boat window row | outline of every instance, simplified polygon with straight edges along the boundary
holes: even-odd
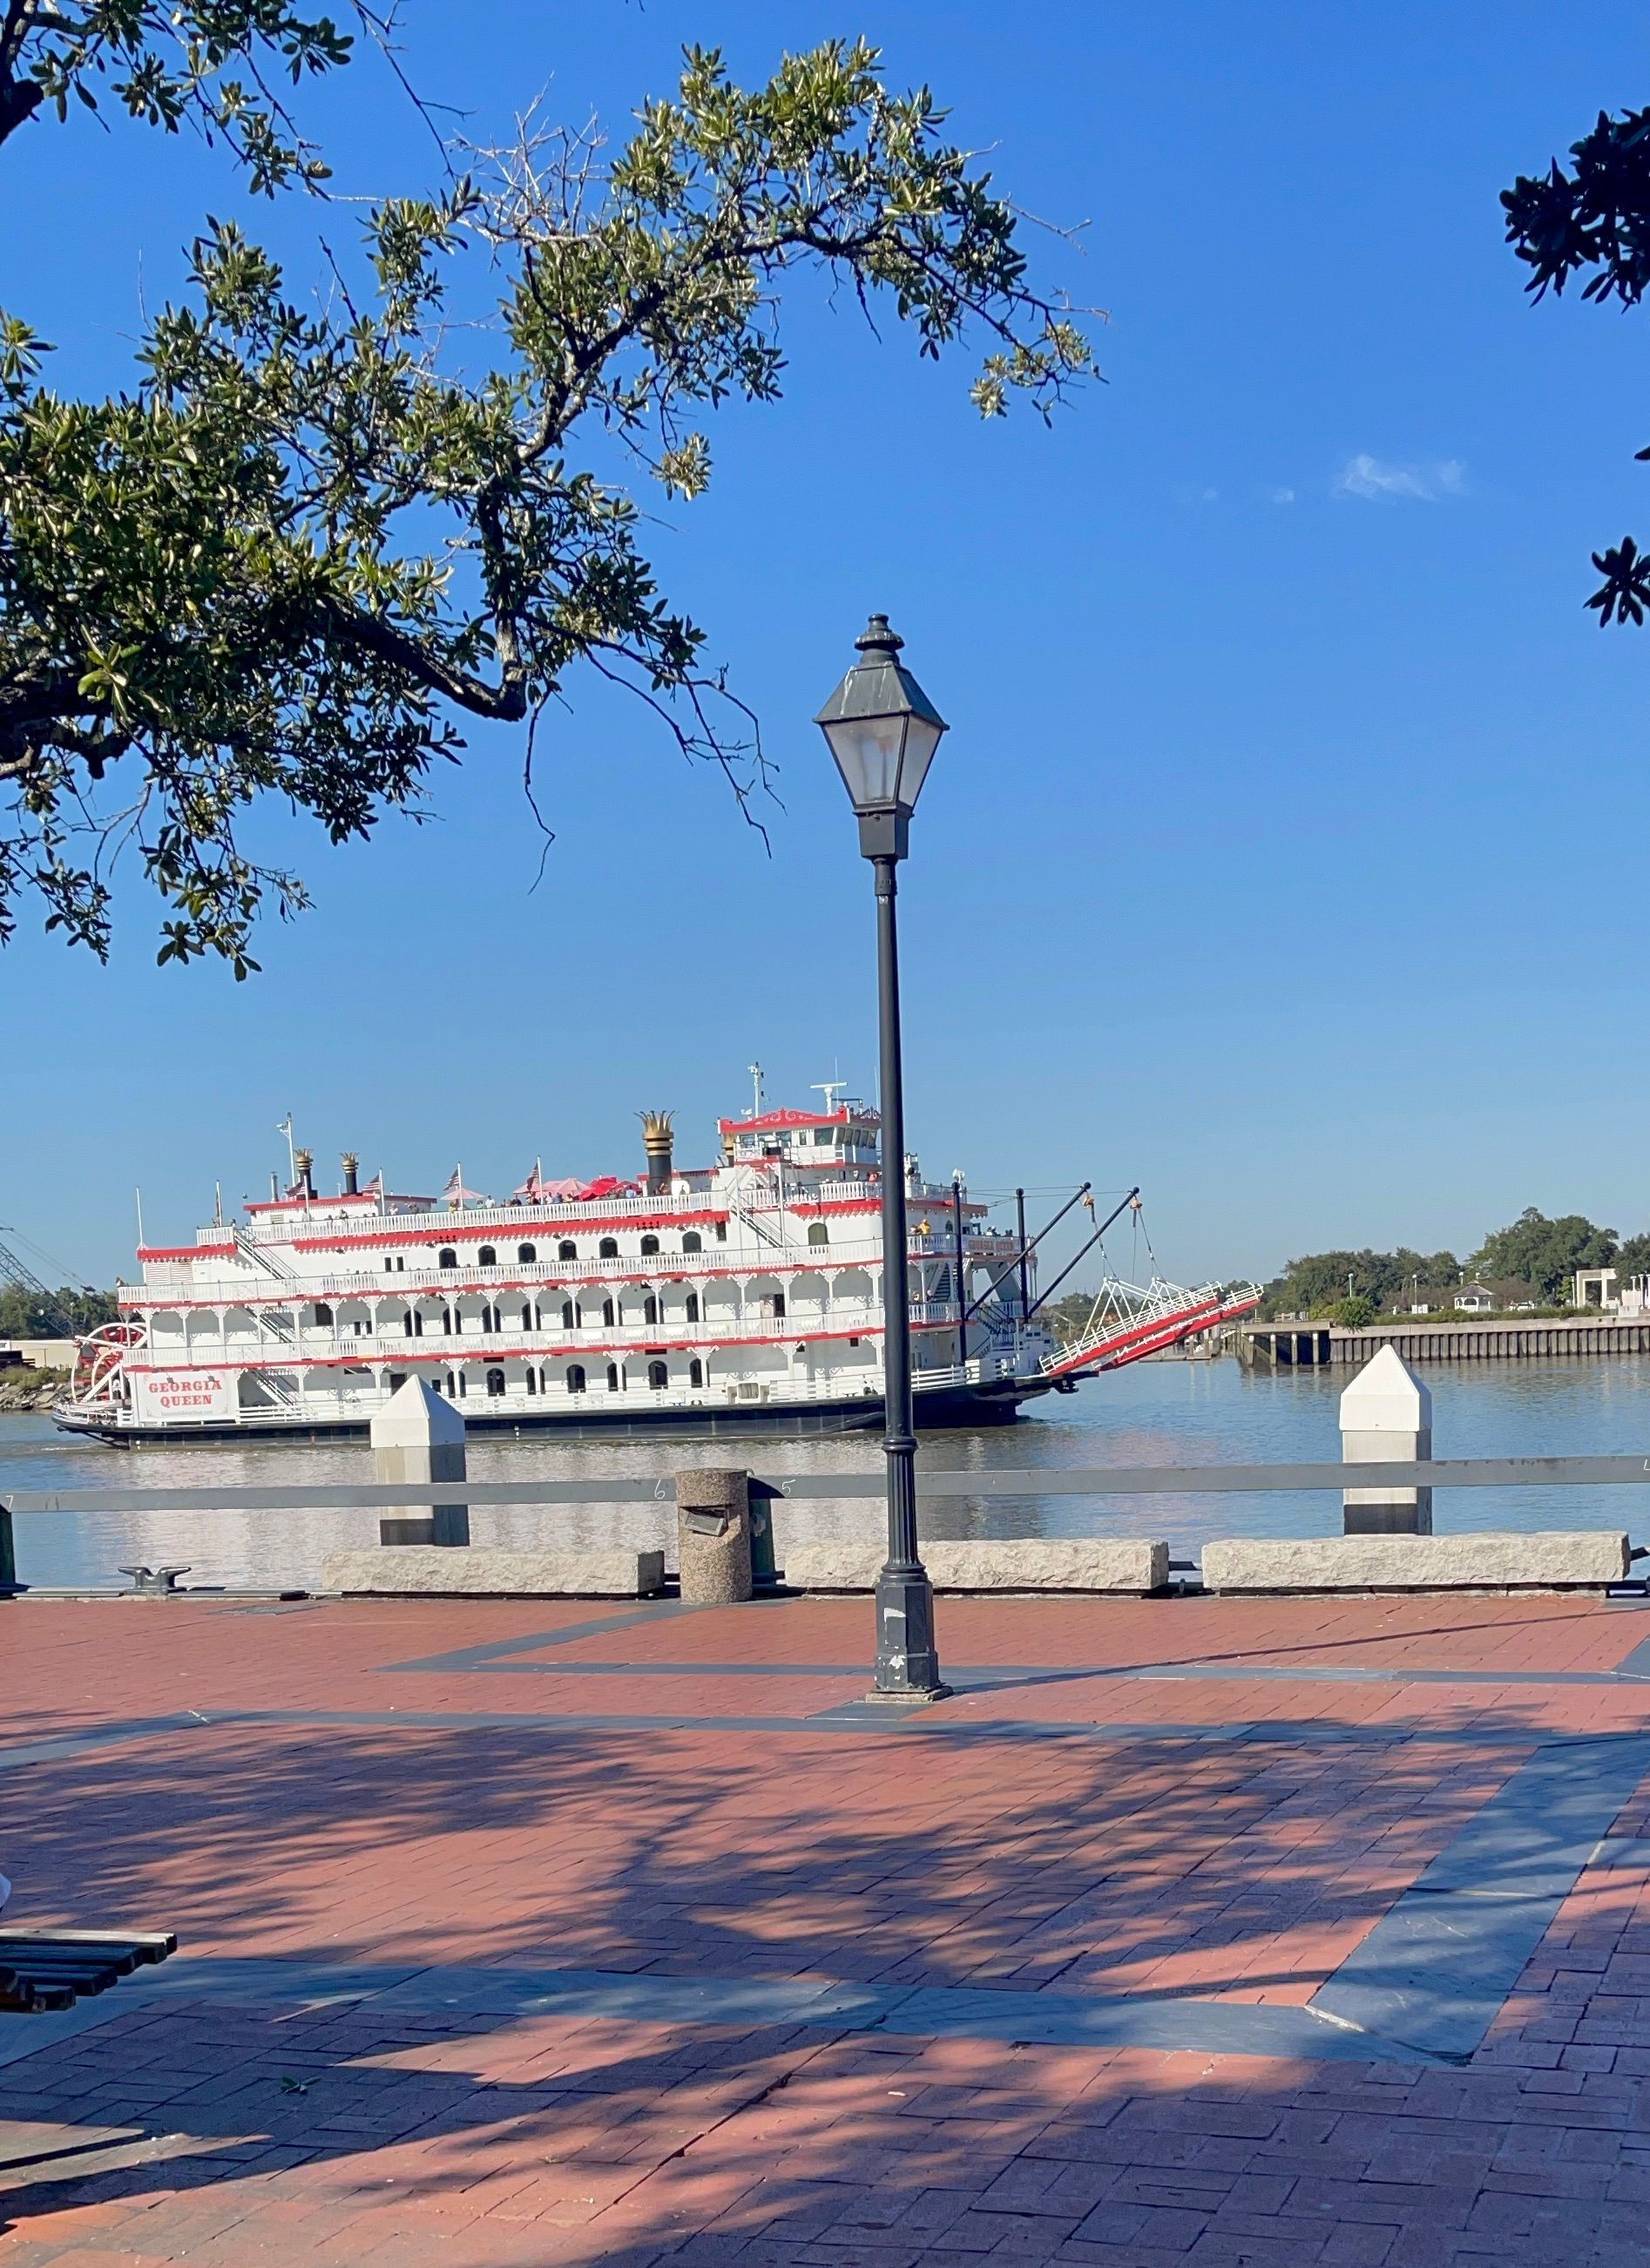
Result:
[[[466,1372],[447,1370],[444,1380],[438,1373],[431,1381],[434,1391],[451,1399],[468,1399],[468,1379]],[[589,1374],[585,1366],[570,1364],[564,1376],[565,1392],[578,1397],[591,1390]],[[646,1365],[646,1385],[650,1391],[666,1391],[671,1384],[668,1364],[656,1359]],[[487,1398],[502,1399],[507,1391],[506,1373],[502,1367],[491,1366],[484,1373],[484,1389]],[[550,1381],[545,1371],[528,1366],[524,1373],[525,1390],[529,1396],[549,1392]],[[703,1388],[706,1378],[703,1360],[695,1356],[688,1365],[687,1386],[692,1390]],[[618,1363],[605,1365],[605,1390],[618,1393],[624,1383]]]
[[[692,1230],[682,1233],[679,1249],[683,1256],[699,1255],[704,1250],[701,1233]],[[497,1246],[483,1243],[475,1254],[474,1265],[490,1268],[502,1264]],[[600,1240],[594,1256],[600,1259],[617,1259],[622,1256],[618,1239],[607,1235]],[[567,1238],[557,1242],[556,1260],[565,1263],[577,1260],[581,1256],[577,1241]],[[436,1265],[442,1270],[456,1270],[461,1263],[457,1248],[448,1246],[439,1248]],[[536,1244],[524,1241],[517,1246],[514,1256],[515,1264],[534,1264],[540,1258]],[[643,1257],[659,1256],[663,1249],[659,1236],[650,1233],[640,1238],[639,1251]],[[405,1270],[403,1259],[385,1257],[385,1271]],[[726,1222],[715,1224],[717,1240],[726,1241]],[[810,1233],[809,1242],[824,1242],[825,1237]]]
[[[829,1245],[829,1225],[822,1220],[810,1223],[807,1234],[807,1245],[816,1248]],[[702,1255],[704,1242],[699,1231],[684,1231],[679,1245],[681,1256]],[[515,1248],[514,1264],[534,1265],[541,1256],[536,1243],[523,1241]],[[502,1265],[497,1246],[484,1243],[475,1252],[474,1264],[484,1268]],[[577,1241],[564,1238],[556,1244],[556,1258],[558,1263],[574,1262],[582,1256]],[[604,1236],[599,1241],[594,1257],[604,1260],[622,1257],[619,1241],[615,1236]],[[436,1265],[442,1270],[457,1270],[461,1263],[458,1248],[449,1246],[439,1248]],[[660,1256],[662,1250],[659,1236],[650,1232],[640,1238],[639,1255],[643,1257]],[[405,1256],[386,1256],[383,1262],[384,1272],[405,1272]],[[726,1223],[719,1220],[713,1226],[717,1241],[726,1241]]]
[[[595,1327],[593,1316],[586,1313],[582,1302],[562,1301],[558,1318],[561,1329],[571,1331]],[[502,1309],[497,1302],[482,1304],[478,1324],[482,1333],[497,1335],[503,1330]],[[547,1310],[527,1301],[520,1307],[520,1329],[527,1332],[547,1328]],[[643,1329],[660,1326],[662,1310],[658,1296],[650,1292],[643,1300],[639,1324]],[[439,1319],[443,1336],[464,1336],[465,1318],[460,1311],[444,1307]],[[702,1321],[701,1301],[697,1292],[689,1292],[684,1299],[681,1322],[695,1326]],[[403,1335],[410,1338],[424,1336],[424,1315],[414,1307],[402,1317]],[[618,1304],[608,1296],[600,1304],[600,1327],[616,1329],[620,1320]],[[332,1323],[332,1311],[318,1304],[316,1310],[317,1326]],[[783,1294],[772,1311],[783,1315]],[[633,1326],[639,1321],[632,1313],[623,1320]]]

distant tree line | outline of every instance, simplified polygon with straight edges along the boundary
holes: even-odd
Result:
[[[1062,1346],[1079,1337],[1086,1327],[1096,1295],[1094,1291],[1077,1291],[1050,1301],[1039,1311],[1035,1321],[1048,1329]]]
[[[45,1299],[19,1286],[0,1286],[0,1338],[20,1339],[65,1336],[64,1322],[70,1324],[75,1334],[85,1333],[102,1323],[114,1320],[117,1311],[114,1293],[63,1287]]]
[[[1504,1306],[1528,1300],[1546,1307],[1568,1304],[1576,1270],[1613,1266],[1622,1281],[1650,1272],[1650,1230],[1622,1240],[1617,1232],[1576,1214],[1551,1219],[1529,1206],[1511,1225],[1490,1233],[1464,1262],[1448,1249],[1425,1255],[1406,1247],[1382,1253],[1366,1248],[1307,1255],[1290,1261],[1265,1288],[1262,1314],[1337,1315],[1348,1306],[1374,1314],[1405,1312],[1413,1305],[1451,1307],[1464,1280],[1483,1282]]]

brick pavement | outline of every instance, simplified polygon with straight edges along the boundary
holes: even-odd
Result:
[[[1650,1630],[1650,1616],[1558,1599],[1390,1602],[942,1602],[947,1664],[985,1674],[914,1732],[855,1720],[866,1605],[811,1601],[637,1618],[585,1603],[21,1604],[4,1609],[0,1859],[19,1884],[11,1919],[175,1926],[189,1955],[225,1964],[401,1963],[453,1984],[450,2007],[359,1993],[322,2005],[247,1988],[186,1998],[118,1988],[92,2027],[0,2066],[0,2268],[168,2261],[515,2268],[518,2263],[742,2262],[749,2268],[949,2268],[961,2262],[1213,2263],[1650,2262],[1650,1897],[1642,1867],[1586,1867],[1475,2052],[1461,2063],[1356,2060],[1025,2043],[814,2022],[683,2021],[489,2006],[485,1977],[540,1968],[667,1979],[794,1979],[1298,2009],[1544,1742],[1650,1730],[1650,1683],[1541,1683],[1611,1672]],[[1608,1825],[1613,1839],[1650,1834],[1644,1789]],[[28,2020],[0,2020],[0,2056],[12,2051]]]

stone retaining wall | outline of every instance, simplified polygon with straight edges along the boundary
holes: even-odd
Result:
[[[1213,1592],[1312,1592],[1455,1589],[1479,1590],[1601,1588],[1626,1576],[1629,1562],[1628,1538],[1617,1532],[1577,1531],[1526,1534],[1359,1535],[1299,1540],[1231,1540],[1209,1543],[1202,1551],[1204,1585]]]
[[[935,1591],[959,1593],[1104,1592],[1138,1594],[1161,1588],[1168,1580],[1168,1546],[1163,1542],[1007,1539],[924,1542],[922,1554]],[[809,1591],[868,1592],[873,1589],[887,1553],[883,1543],[845,1539],[782,1548],[784,1580],[789,1588]]]
[[[457,1594],[498,1596],[637,1597],[659,1592],[666,1579],[662,1550],[632,1551],[616,1549],[545,1551],[408,1544],[350,1551],[329,1556],[323,1564],[322,1584],[328,1593],[379,1595]]]

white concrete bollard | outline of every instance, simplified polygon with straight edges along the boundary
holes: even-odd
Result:
[[[1341,1395],[1339,1418],[1343,1462],[1421,1462],[1432,1455],[1432,1400],[1430,1393],[1389,1344],[1373,1357]],[[1344,1535],[1432,1535],[1432,1489],[1366,1488],[1344,1491]]]
[[[418,1378],[409,1378],[372,1421],[371,1432],[376,1477],[379,1483],[406,1483],[422,1485],[467,1479],[466,1427],[460,1413]],[[468,1545],[470,1541],[468,1506],[408,1507],[408,1514],[380,1517],[379,1541],[384,1545]]]

